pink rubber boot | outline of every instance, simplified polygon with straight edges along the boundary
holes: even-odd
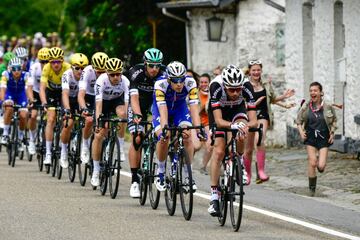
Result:
[[[252,160],[248,159],[244,154],[243,159],[245,170],[247,174],[247,181],[246,185],[249,185],[251,181],[251,161]]]
[[[261,181],[264,182],[269,180],[269,176],[266,175],[264,171],[265,165],[265,151],[263,150],[258,150],[256,153],[257,162],[258,170],[258,174],[260,178]]]

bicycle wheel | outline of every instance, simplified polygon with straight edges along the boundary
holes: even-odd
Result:
[[[100,183],[100,191],[101,195],[105,195],[107,189],[108,181],[107,172],[109,167],[108,166],[107,160],[105,157],[105,149],[106,145],[104,140],[101,154],[100,171],[99,175]]]
[[[189,155],[184,150],[179,157],[179,162],[177,172],[178,172],[179,188],[180,199],[183,215],[185,219],[186,220],[190,220],[191,216],[192,216],[193,204],[193,182],[191,166]]]
[[[39,171],[42,172],[43,170],[43,163],[46,149],[45,142],[45,133],[44,128],[41,124],[37,132],[36,139],[37,158],[38,162]]]
[[[147,144],[145,145],[143,145],[142,152],[143,152],[142,155],[143,160],[142,161],[142,166],[140,170],[140,196],[139,201],[140,205],[144,205],[146,202],[148,186],[149,178],[149,174],[148,165],[149,159],[145,159],[147,158],[146,154],[150,146]]]
[[[116,198],[118,190],[120,178],[120,171],[121,167],[120,162],[120,145],[118,140],[117,137],[116,137],[111,140],[110,145],[110,153],[108,161],[109,167],[109,171],[108,175],[109,179],[109,190],[111,198],[114,199]]]
[[[168,213],[171,216],[173,216],[175,212],[176,208],[176,204],[178,187],[178,172],[174,170],[173,169],[172,162],[172,158],[173,154],[169,152],[166,164],[165,183],[167,186],[165,193],[165,201]]]
[[[219,215],[218,220],[220,224],[220,226],[224,226],[224,225],[226,221],[228,204],[227,193],[227,186],[224,185],[224,177],[226,176],[220,176],[219,183],[219,189],[218,191],[220,192],[219,201],[220,217]]]
[[[78,143],[79,139],[79,133],[76,133],[70,140],[69,146],[68,149],[68,160],[69,164],[68,169],[68,177],[70,181],[70,182],[74,182],[75,177],[76,173],[76,169],[77,159],[79,155]],[[81,136],[80,137],[81,139]]]
[[[152,209],[157,209],[158,205],[159,205],[160,195],[160,191],[158,191],[155,185],[154,180],[158,166],[154,159],[154,156],[155,146],[151,145],[149,163],[150,170],[149,181],[149,199]]]
[[[244,196],[243,187],[243,171],[239,156],[235,156],[233,159],[232,173],[233,173],[229,180],[230,188],[229,199],[230,215],[231,221],[234,231],[238,231],[240,227],[242,218],[243,208],[243,194]]]
[[[11,147],[11,166],[14,167],[15,165],[16,158],[18,154],[18,132],[17,121],[14,121],[12,128],[13,129],[11,137],[12,137],[11,142],[12,142]]]
[[[79,181],[81,186],[85,186],[87,178],[88,170],[88,168],[90,172],[90,168],[92,161],[92,149],[93,135],[90,139],[90,145],[89,150],[90,154],[89,161],[87,164],[83,164],[80,159],[78,165],[78,169]],[[79,143],[79,149],[81,149],[81,145]],[[79,156],[81,153],[80,151]]]

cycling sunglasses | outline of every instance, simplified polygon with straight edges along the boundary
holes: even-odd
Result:
[[[110,73],[108,74],[110,77],[114,77],[121,76],[121,73]]]
[[[11,67],[11,70],[14,71],[21,71],[21,66],[15,66]]]
[[[250,66],[255,65],[262,65],[262,64],[261,60],[251,60],[248,62]]]
[[[60,60],[53,60],[49,62],[52,64],[60,64],[63,62]]]
[[[226,88],[228,92],[229,91],[230,93],[241,92],[242,91],[242,87],[237,87],[239,88]]]
[[[97,74],[101,74],[105,73],[105,70],[95,69],[94,70]]]
[[[83,68],[85,67],[74,66],[72,66],[73,69],[77,71],[85,69]]]
[[[170,81],[174,83],[183,83],[185,81],[186,77],[180,77],[178,78],[170,78]]]
[[[151,63],[147,63],[147,66],[150,68],[155,68],[159,69],[161,65],[162,64],[156,63],[157,64]]]
[[[46,64],[50,61],[46,60],[40,60],[40,63],[42,64]]]

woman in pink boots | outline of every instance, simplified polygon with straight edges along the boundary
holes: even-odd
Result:
[[[269,180],[269,176],[265,172],[265,161],[266,157],[265,144],[266,134],[267,130],[272,128],[273,124],[273,113],[271,109],[271,104],[276,104],[285,108],[290,108],[294,106],[294,104],[287,104],[280,102],[294,95],[295,92],[294,89],[289,89],[285,91],[282,95],[278,96],[274,93],[270,80],[262,80],[262,62],[259,60],[253,60],[248,62],[248,78],[253,87],[254,91],[254,99],[256,99],[258,124],[263,124],[263,136],[262,140],[261,145],[257,147],[256,151],[257,167],[257,183],[261,183]],[[247,185],[249,185],[251,181],[251,169],[252,157],[254,149],[255,144],[257,141],[257,133],[249,133],[244,156],[244,161],[245,169],[248,175]]]

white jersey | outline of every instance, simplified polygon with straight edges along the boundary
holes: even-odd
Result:
[[[85,90],[86,92],[86,94],[94,96],[95,94],[94,86],[95,86],[96,80],[96,78],[97,80],[95,71],[91,65],[90,65],[86,67],[85,67],[81,75],[81,77],[79,83],[79,90]]]
[[[79,81],[75,79],[72,69],[70,68],[63,73],[62,78],[62,90],[69,90],[69,97],[75,98],[76,97],[77,97],[79,89]]]
[[[96,101],[109,100],[115,99],[124,94],[124,101],[127,102],[129,101],[129,85],[130,83],[127,77],[123,75],[121,75],[121,79],[119,83],[115,85],[112,85],[107,74],[108,73],[104,73],[100,75],[96,81],[95,88],[95,96]]]
[[[42,70],[40,62],[36,62],[31,65],[29,73],[30,75],[27,84],[28,86],[32,86],[33,90],[34,91],[38,93],[39,93],[40,87],[40,82]]]

